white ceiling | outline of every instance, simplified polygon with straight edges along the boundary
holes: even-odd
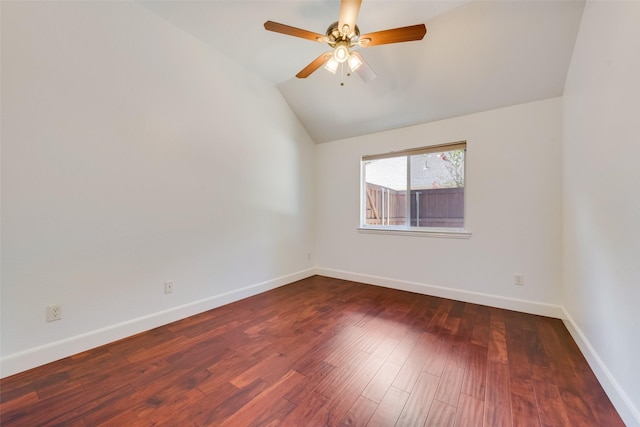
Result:
[[[276,85],[313,139],[320,143],[563,95],[566,76],[584,6],[584,0],[436,1],[363,0],[357,22],[362,34],[392,28],[423,23],[427,25],[427,35],[420,41],[362,48],[358,50],[379,77],[365,85],[356,75],[344,78],[345,86],[340,86],[341,77],[320,69],[306,79],[296,79],[294,75],[321,53],[330,49],[327,45],[263,30],[264,21],[270,20],[322,34],[330,24],[338,19],[340,1],[273,1],[269,0],[239,1],[155,1],[139,3]]]

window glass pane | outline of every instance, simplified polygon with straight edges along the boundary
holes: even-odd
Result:
[[[411,170],[410,216],[410,225],[414,227],[437,227],[464,228],[464,168],[465,150],[461,149],[410,156]]]
[[[407,221],[406,211],[407,161],[406,156],[364,161],[365,193],[365,225],[406,225]]]

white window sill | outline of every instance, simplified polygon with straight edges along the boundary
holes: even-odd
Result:
[[[462,239],[469,239],[471,236],[471,231],[460,229],[444,229],[422,228],[412,228],[370,227],[358,227],[358,232],[368,234],[405,235],[423,237],[441,238]]]

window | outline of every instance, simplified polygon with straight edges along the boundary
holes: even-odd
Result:
[[[416,231],[442,233],[465,233],[465,209],[464,205],[466,141],[454,143],[406,150],[384,154],[363,156],[361,161],[362,171],[361,230],[387,230]]]

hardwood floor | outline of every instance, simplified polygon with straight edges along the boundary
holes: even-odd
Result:
[[[4,426],[151,426],[276,426],[620,426],[624,425],[561,321],[553,319],[317,276],[4,379],[0,383],[0,423]]]

